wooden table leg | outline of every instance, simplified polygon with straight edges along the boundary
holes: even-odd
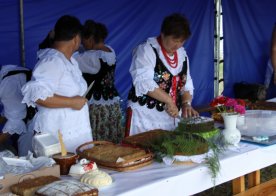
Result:
[[[233,196],[235,194],[237,194],[241,192],[245,191],[245,178],[246,177],[242,176],[237,178],[233,180],[232,181],[232,192]]]
[[[250,188],[260,184],[260,170],[257,170],[253,172],[248,174],[248,188]]]

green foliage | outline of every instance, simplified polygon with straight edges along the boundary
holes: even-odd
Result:
[[[207,156],[205,159],[205,163],[207,166],[209,170],[211,177],[212,180],[214,185],[215,185],[217,174],[218,174],[220,169],[219,154],[223,152],[225,149],[225,148],[216,144],[216,139],[219,139],[217,138],[212,138],[209,140],[208,141],[209,148],[212,152],[212,154]]]
[[[151,149],[154,152],[156,161],[162,162],[162,158],[166,156],[172,157],[175,155],[182,155],[189,156],[197,154],[204,154],[209,150],[213,152],[208,154],[205,159],[205,163],[209,170],[212,180],[215,186],[215,180],[220,169],[219,154],[225,150],[225,148],[220,146],[216,144],[216,139],[219,139],[214,137],[207,140],[197,135],[193,134],[176,131],[172,131],[167,134],[163,135],[155,140],[149,145]]]
[[[169,156],[171,157],[177,154],[182,155],[190,156],[191,155],[204,153],[208,151],[208,144],[206,140],[205,140],[201,137],[193,134],[176,132],[174,131],[160,137],[151,143],[151,149],[156,155],[157,153],[157,159],[159,160],[163,158],[159,157],[160,156]]]
[[[206,164],[209,170],[211,177],[212,180],[214,185],[216,184],[215,182],[218,172],[219,174],[220,167],[220,163],[218,157],[219,156],[207,156],[205,160],[206,160],[205,164]]]

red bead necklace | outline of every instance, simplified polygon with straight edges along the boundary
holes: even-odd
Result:
[[[170,58],[162,43],[161,38],[161,36],[158,36],[157,40],[160,46],[161,46],[161,50],[166,60],[170,67],[175,68],[178,66],[178,56],[176,51],[173,53],[174,57],[173,59]]]

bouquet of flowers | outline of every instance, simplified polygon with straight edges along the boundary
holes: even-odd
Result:
[[[246,110],[245,108],[246,104],[244,100],[240,99],[237,99],[226,97],[222,95],[215,98],[211,101],[210,106],[215,107],[216,109],[216,114],[212,115],[215,120],[222,120],[220,114],[225,113],[235,113],[244,114]],[[219,116],[219,117],[217,116],[218,114]]]

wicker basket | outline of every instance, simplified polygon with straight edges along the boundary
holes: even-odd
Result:
[[[102,141],[91,141],[93,142],[88,142],[78,147],[76,151],[80,158],[85,158],[90,160],[96,162],[98,166],[118,171],[125,171],[137,169],[144,166],[151,164],[153,159],[153,154],[145,152],[144,150],[132,147],[128,147],[120,145],[116,145],[110,142]],[[122,157],[121,159],[120,161],[120,157]]]

